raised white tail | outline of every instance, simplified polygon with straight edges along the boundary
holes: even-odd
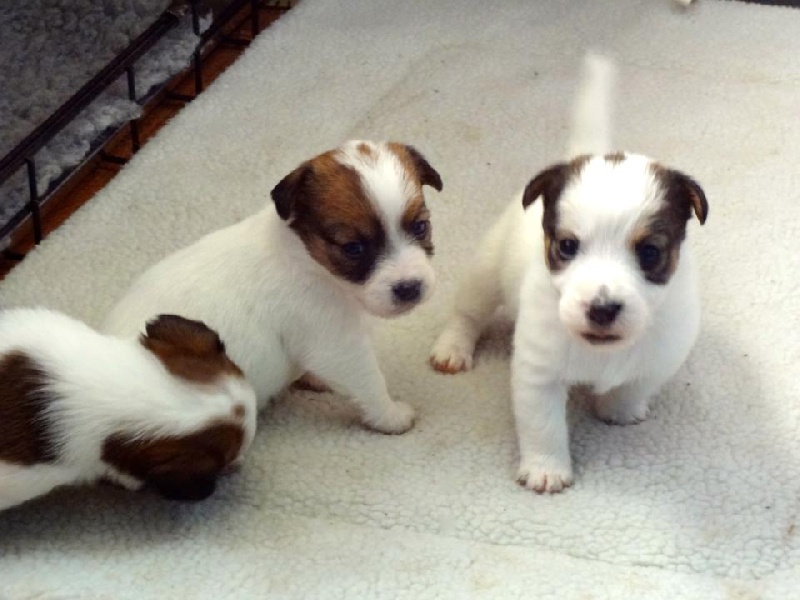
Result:
[[[570,159],[583,154],[606,154],[612,151],[611,128],[611,112],[612,92],[616,71],[615,65],[611,59],[590,53],[585,56],[581,82],[576,96],[566,159]]]

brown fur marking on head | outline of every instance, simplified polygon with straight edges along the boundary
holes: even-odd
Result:
[[[46,389],[47,382],[45,373],[29,355],[19,351],[15,351],[0,357],[0,461],[23,465],[52,462],[56,459],[56,452],[49,434],[46,410],[52,399]]]
[[[167,498],[179,500],[202,500],[214,492],[217,477],[238,455],[244,439],[242,425],[221,421],[210,424],[201,430],[183,435],[153,438],[144,438],[123,434],[113,434],[104,441],[102,452],[102,460],[120,471],[143,481]]]
[[[654,162],[652,166],[654,175],[659,182],[665,195],[664,200],[666,205],[670,206],[683,220],[684,224],[690,219],[693,211],[702,226],[706,221],[709,208],[704,191],[696,181],[687,175],[679,171],[666,168]]]
[[[658,284],[666,284],[677,269],[680,253],[680,247],[686,235],[686,225],[693,211],[702,224],[707,217],[708,207],[703,190],[696,182],[682,173],[654,164],[652,169],[663,193],[662,205],[639,229],[632,238],[629,245],[634,253],[644,245],[649,244],[658,248],[661,254],[661,259],[657,265],[644,273],[646,280]]]
[[[376,157],[375,152],[371,146],[366,143],[360,143],[357,147],[357,151],[365,157],[374,160]]]
[[[545,253],[545,260],[548,267],[552,272],[562,269],[564,264],[558,251],[558,245],[564,234],[558,229],[558,202],[562,193],[569,182],[579,177],[582,170],[591,157],[586,155],[577,157],[569,162],[552,165],[538,174],[528,183],[523,194],[522,202],[525,209],[541,196],[543,203],[543,211],[542,226],[544,231]]]
[[[660,253],[660,259],[657,265],[643,273],[646,279],[652,283],[661,284],[667,283],[677,268],[680,254],[680,246],[683,238],[677,229],[672,229],[669,218],[665,219],[659,211],[648,220],[643,226],[639,227],[629,241],[628,246],[635,257],[641,248],[648,244],[657,248]]]
[[[434,246],[432,240],[432,234],[430,220],[430,212],[427,208],[423,197],[420,193],[412,199],[406,206],[402,216],[402,227],[408,236],[415,241],[415,243],[422,247],[428,256],[434,255]],[[417,222],[425,222],[425,234],[417,236],[412,230]]]
[[[626,156],[624,152],[615,152],[613,153],[609,153],[604,156],[605,161],[610,163],[613,165],[617,165],[621,163],[625,160]]]
[[[243,377],[242,371],[227,356],[224,345],[215,331],[207,327],[204,323],[173,315],[161,315],[146,324],[146,332],[140,339],[141,344],[158,358],[170,373],[187,381],[203,384],[211,383],[225,375],[232,375]]]
[[[420,186],[427,185],[432,187],[438,191],[442,191],[443,185],[440,175],[429,163],[425,157],[413,146],[395,142],[391,142],[387,144],[387,148],[396,155],[408,173],[413,174],[416,179],[416,183]]]
[[[356,283],[362,282],[368,278],[385,249],[386,235],[380,218],[365,192],[359,174],[352,168],[337,161],[334,150],[321,155],[303,164],[281,181],[272,192],[280,216],[286,220],[303,242],[310,256],[335,276]],[[364,251],[358,256],[349,255],[346,251],[346,245],[355,243],[363,245]]]

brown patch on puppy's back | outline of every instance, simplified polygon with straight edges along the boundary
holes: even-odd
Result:
[[[141,480],[150,485],[167,498],[179,500],[200,500],[213,493],[218,475],[237,457],[244,439],[244,432],[240,424],[219,421],[211,423],[202,429],[185,435],[177,435],[152,438],[140,438],[135,435],[118,433],[107,437],[103,444],[101,457],[103,461],[124,473]]]
[[[0,460],[16,464],[29,465],[40,463],[53,462],[56,458],[55,448],[49,437],[46,410],[52,398],[46,389],[47,379],[44,371],[28,354],[18,351],[0,357]]]
[[[161,315],[146,324],[146,333],[140,339],[141,344],[156,356],[170,373],[187,381],[202,384],[209,384],[226,375],[243,376],[242,372],[237,365],[230,360],[225,352],[225,346],[215,331],[207,327],[204,323],[173,315]]]

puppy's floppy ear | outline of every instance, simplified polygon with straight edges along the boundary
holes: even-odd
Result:
[[[566,184],[569,165],[565,163],[560,163],[547,168],[539,173],[529,182],[524,191],[522,199],[522,204],[525,209],[539,197],[543,196],[546,205],[549,205],[556,200],[563,190]]]
[[[183,501],[198,501],[207,498],[215,491],[217,479],[225,467],[235,459],[241,447],[244,433],[240,426],[229,423],[220,423],[182,438],[178,437],[158,440],[149,445],[140,445],[138,459],[142,462],[144,473],[144,481],[167,499]]]
[[[312,167],[309,162],[305,162],[282,179],[271,191],[271,196],[275,205],[277,212],[281,219],[288,220],[293,214],[297,206],[299,197],[306,193],[309,179],[312,173]]]
[[[666,202],[680,211],[688,222],[692,210],[702,226],[706,221],[709,208],[704,191],[697,182],[687,175],[677,170],[664,169],[659,174],[666,192]]]
[[[144,481],[164,498],[171,500],[192,502],[204,500],[214,493],[219,472],[208,457],[200,457],[188,455],[177,455],[174,459],[154,468]]]
[[[438,191],[442,191],[443,185],[440,175],[428,162],[422,154],[415,148],[409,145],[405,145],[405,149],[413,163],[421,184],[430,186]]]
[[[214,493],[217,478],[226,466],[236,459],[244,439],[243,427],[234,423],[220,422],[186,435],[148,439],[132,434],[115,434],[103,441],[102,460],[123,472],[128,473],[141,480],[167,498],[188,501],[202,500]]]
[[[129,451],[141,471],[138,475],[142,477],[145,483],[167,499],[186,501],[198,501],[207,498],[215,491],[217,478],[220,472],[220,461],[214,459],[206,448],[178,439],[167,439],[137,446],[132,442]]]
[[[160,315],[146,324],[145,333],[141,342],[150,349],[154,344],[160,343],[189,350],[194,354],[216,354],[225,352],[225,346],[216,332],[200,321],[187,319],[179,316],[166,314]]]

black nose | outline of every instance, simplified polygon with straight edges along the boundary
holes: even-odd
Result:
[[[601,327],[605,327],[612,324],[624,306],[620,303],[608,302],[602,303],[591,303],[588,313],[588,318],[590,322]]]
[[[397,301],[406,303],[416,301],[420,298],[421,294],[422,284],[421,280],[408,280],[399,282],[392,287],[392,291],[394,296]]]

